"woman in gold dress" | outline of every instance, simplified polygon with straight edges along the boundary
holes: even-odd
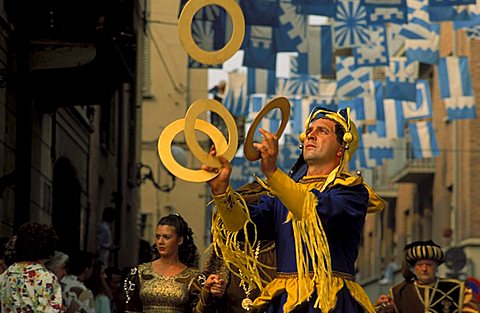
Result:
[[[198,267],[199,257],[197,248],[194,243],[192,230],[181,216],[177,214],[171,214],[161,218],[157,225],[156,231],[155,252],[156,256],[152,262],[145,263],[133,268],[125,281],[124,287],[126,294],[126,312],[165,313],[184,313],[188,312],[199,313],[208,313],[214,296],[219,297],[225,292],[225,283],[217,274],[212,274],[206,279],[201,276]],[[204,286],[200,289],[192,287],[196,285]]]

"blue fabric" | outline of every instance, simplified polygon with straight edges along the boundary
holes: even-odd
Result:
[[[358,185],[349,187],[341,186],[334,187],[321,192],[315,189],[311,190],[318,199],[317,211],[321,219],[329,244],[331,258],[332,270],[355,275],[355,264],[368,205],[368,192],[364,185]],[[291,222],[285,223],[289,211],[277,197],[262,196],[258,205],[249,207],[251,218],[256,225],[259,239],[264,240],[275,240],[276,246],[276,252],[277,272],[297,273],[295,248],[293,231]],[[332,312],[363,312],[363,308],[355,301],[348,291],[343,290],[339,293],[337,305]],[[276,296],[268,308],[266,312],[277,313],[284,312],[282,307],[286,300],[286,294],[282,293]],[[312,307],[315,300],[315,294],[309,302],[294,312],[322,312]]]

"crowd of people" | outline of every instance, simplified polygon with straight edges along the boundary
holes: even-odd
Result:
[[[305,131],[300,135],[301,153],[292,170],[287,174],[277,167],[278,137],[266,130],[260,129],[263,141],[254,145],[260,153],[260,168],[265,177],[234,191],[229,184],[232,169],[228,160],[219,155],[221,168],[211,168],[203,164],[201,169],[219,174],[208,182],[216,208],[211,228],[213,241],[205,265],[201,266],[192,230],[185,219],[176,213],[162,217],[157,224],[151,257],[146,255],[143,242],[140,262],[123,276],[121,270],[108,266],[109,252],[115,249],[109,227],[114,218],[114,211],[106,208],[97,237],[100,246],[95,253],[81,251],[68,255],[57,250],[58,238],[52,226],[36,223],[23,224],[11,239],[0,243],[4,249],[0,266],[0,312],[111,312],[186,313],[259,312],[328,313],[478,312],[478,305],[473,299],[471,290],[458,280],[437,278],[436,271],[445,258],[441,247],[429,240],[413,242],[405,247],[404,281],[392,287],[388,295],[382,295],[373,303],[355,278],[355,266],[366,216],[383,210],[384,202],[363,180],[360,175],[354,176],[345,171],[345,166],[352,157],[358,145],[359,137],[348,108],[336,112],[318,107],[312,110],[305,123]],[[393,269],[390,277],[381,284],[393,283]],[[216,149],[212,147],[211,154],[216,156]]]

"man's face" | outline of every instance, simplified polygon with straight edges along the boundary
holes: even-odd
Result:
[[[418,260],[415,264],[415,268],[414,268],[416,276],[417,276],[417,282],[424,285],[433,283],[436,280],[437,262],[432,260],[426,259],[421,259],[423,260]]]
[[[327,164],[331,162],[336,162],[338,163],[343,152],[341,146],[337,140],[335,129],[335,123],[330,120],[321,118],[314,121],[306,131],[306,137],[303,143],[303,155],[307,164]]]

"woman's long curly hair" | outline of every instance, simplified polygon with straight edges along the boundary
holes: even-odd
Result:
[[[194,242],[192,229],[188,225],[186,221],[177,213],[173,213],[168,215],[161,218],[157,224],[157,227],[163,225],[175,227],[175,231],[178,237],[183,237],[183,243],[179,247],[179,258],[182,263],[189,267],[194,267],[198,268],[199,264],[199,256],[198,249]],[[154,260],[159,259],[160,255],[157,249],[155,244],[153,245],[154,255]]]
[[[59,239],[55,231],[51,225],[35,223],[29,223],[21,226],[18,231],[15,246],[15,262],[28,261],[37,261],[43,259],[48,259],[54,255]]]

